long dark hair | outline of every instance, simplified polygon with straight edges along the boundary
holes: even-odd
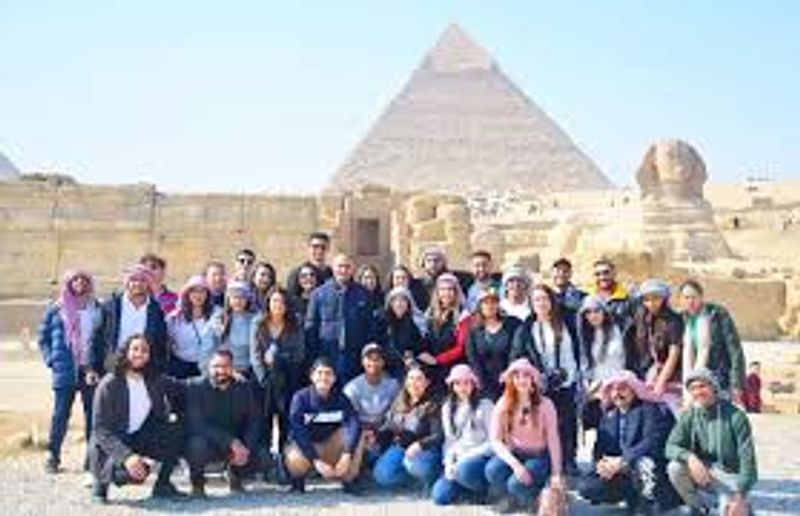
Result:
[[[478,386],[473,383],[473,387],[468,402],[470,410],[469,419],[469,424],[473,429],[475,425],[475,417],[480,400],[480,396]],[[448,388],[447,398],[445,403],[449,406],[450,412],[450,422],[451,428],[455,428],[455,420],[456,408],[460,400],[454,389],[452,383]]]
[[[394,412],[407,413],[413,409],[414,407],[405,385],[403,385],[394,401],[392,405],[392,409]],[[421,405],[429,401],[432,396],[432,390],[431,377],[421,365],[416,363],[407,368],[406,374],[406,378],[409,373],[415,370],[421,372],[428,381],[428,384],[425,391],[421,397],[417,405]]]
[[[531,288],[531,300],[534,290],[542,290],[548,297],[551,305],[550,316],[550,324],[552,325],[555,337],[557,340],[562,338],[565,327],[565,321],[564,316],[554,290],[548,285],[542,283],[538,283]]]
[[[180,301],[180,312],[183,319],[187,322],[193,322],[193,307],[190,298],[190,292],[196,288],[203,288],[206,292],[206,297],[202,309],[203,317],[208,320],[213,310],[213,306],[210,289],[203,286],[197,286],[189,289],[182,293]]]
[[[595,333],[597,329],[586,319],[586,315],[589,310],[581,310],[578,324],[579,332],[579,336],[589,367],[595,367],[594,355],[592,349],[595,339]],[[614,330],[615,324],[612,316],[605,308],[601,307],[599,309],[603,314],[603,322],[601,328],[603,332],[603,339],[599,356],[600,360],[605,360],[608,351],[608,347]]]
[[[115,354],[114,360],[113,371],[116,376],[123,376],[131,370],[131,365],[127,355],[132,343],[137,340],[141,340],[146,343],[150,352],[150,357],[142,373],[145,378],[149,378],[153,376],[157,373],[154,363],[153,350],[152,346],[144,334],[137,333],[130,336],[124,341],[123,345],[118,348]]]
[[[257,329],[257,337],[260,342],[264,341],[269,335],[269,324],[271,320],[272,314],[269,307],[269,301],[273,295],[277,294],[281,296],[285,306],[284,322],[284,326],[280,335],[282,336],[287,333],[292,333],[298,330],[299,327],[288,292],[284,289],[279,287],[274,287],[267,293],[266,300],[266,304],[263,317],[260,322]]]
[[[222,327],[221,340],[224,341],[229,335],[231,328],[231,324],[233,317],[233,310],[229,301],[229,294],[226,292],[222,318]],[[244,310],[245,313],[249,313],[252,308],[252,297],[248,295],[245,295],[246,303]]]
[[[270,263],[266,261],[260,260],[254,264],[253,271],[254,272],[253,276],[255,279],[255,273],[260,267],[268,271],[271,277],[271,281],[270,285],[266,289],[267,296],[276,285],[277,279],[277,275],[275,267]],[[257,285],[253,282],[253,291],[260,292]]]

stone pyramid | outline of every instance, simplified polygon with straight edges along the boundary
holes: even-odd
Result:
[[[365,184],[377,184],[403,190],[432,190],[464,194],[518,192],[529,193],[611,188],[612,184],[592,161],[576,146],[565,132],[505,76],[488,52],[479,46],[458,25],[451,25],[428,54],[403,89],[393,100],[359,145],[332,178],[329,187],[336,191],[350,190]]]
[[[20,173],[16,166],[0,151],[0,180],[6,180],[15,179],[19,177]]]

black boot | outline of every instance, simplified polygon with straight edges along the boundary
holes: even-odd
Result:
[[[59,471],[60,463],[60,459],[53,454],[54,453],[49,453],[46,459],[45,464],[45,472],[49,474],[57,474]]]
[[[92,486],[91,496],[94,503],[103,505],[107,504],[108,485],[99,482],[95,480]]]
[[[164,461],[161,465],[157,479],[153,487],[151,495],[154,498],[174,499],[187,497],[186,495],[177,489],[170,480],[172,471],[176,465],[176,461]]]
[[[290,492],[296,493],[300,494],[305,493],[306,488],[305,485],[305,478],[293,478],[290,482]]]
[[[203,499],[207,498],[207,496],[204,487],[204,481],[197,479],[192,479],[191,484],[191,497],[197,499]]]

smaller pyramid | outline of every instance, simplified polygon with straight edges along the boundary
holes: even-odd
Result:
[[[18,178],[20,176],[20,172],[18,168],[0,151],[0,180],[9,180]]]

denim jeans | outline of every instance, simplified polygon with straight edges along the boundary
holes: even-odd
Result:
[[[405,458],[405,448],[395,444],[385,450],[377,460],[373,468],[373,477],[379,486],[387,488],[396,488],[407,484],[414,480],[420,481],[425,486],[430,486],[436,479],[441,469],[441,453],[439,449],[431,449],[423,450],[411,459]]]
[[[526,506],[531,504],[545,486],[550,476],[551,466],[549,453],[529,454],[514,452],[514,456],[521,462],[534,479],[530,485],[523,484],[517,479],[509,465],[499,457],[493,456],[487,463],[485,469],[485,476],[493,493],[510,495],[521,505]]]
[[[485,476],[485,467],[490,458],[490,455],[481,455],[468,458],[457,463],[455,478],[450,480],[443,475],[441,475],[432,488],[432,497],[435,504],[440,505],[448,505],[454,503],[459,497],[468,492],[481,494],[486,492],[488,485]]]
[[[686,463],[672,460],[668,465],[668,474],[670,481],[679,495],[686,504],[695,509],[712,509],[716,506],[717,510],[722,514],[726,510],[737,490],[737,484],[738,476],[734,473],[729,473],[716,466],[708,466],[712,479],[711,483],[705,487],[700,487],[694,483]]]
[[[85,371],[82,367],[78,373],[78,377],[75,385],[67,387],[54,388],[54,405],[50,429],[48,449],[51,454],[56,460],[60,460],[61,449],[67,430],[76,394],[80,393],[84,413],[85,435],[88,443],[91,431],[92,405],[95,387],[87,385],[85,381]]]

